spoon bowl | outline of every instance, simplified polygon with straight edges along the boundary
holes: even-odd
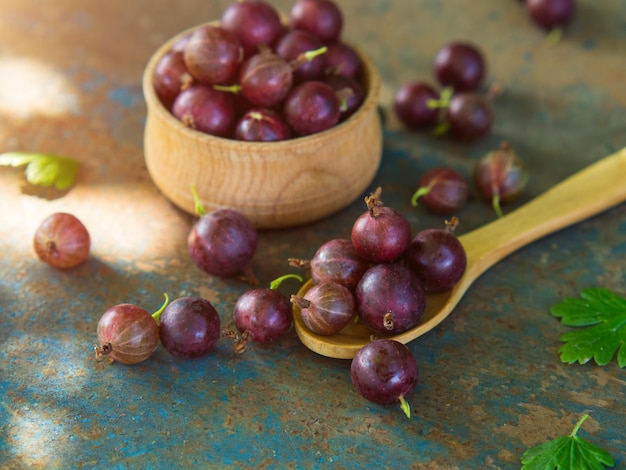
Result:
[[[425,312],[416,326],[400,334],[386,336],[406,344],[433,329],[449,315],[475,280],[490,267],[518,249],[554,232],[581,221],[619,204],[626,200],[626,147],[596,162],[568,178],[519,208],[492,222],[459,237],[467,255],[467,266],[463,277],[450,291],[427,295]],[[295,328],[301,342],[311,350],[321,355],[334,358],[352,359],[357,351],[370,341],[374,333],[360,322],[352,323],[333,336],[321,336],[312,332],[304,325],[299,308],[293,306]],[[298,295],[302,296],[314,283],[310,280],[302,286]]]

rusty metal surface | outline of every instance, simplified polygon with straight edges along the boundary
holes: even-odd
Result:
[[[152,185],[142,158],[144,111],[140,75],[151,53],[172,34],[218,15],[229,2],[163,1],[107,2],[0,0],[0,151],[48,151],[78,158],[83,165],[76,185],[68,193],[44,199],[25,187],[21,169],[0,169],[0,468],[19,468],[299,468],[519,468],[519,457],[528,447],[569,432],[581,413],[591,414],[581,434],[611,452],[618,468],[625,466],[626,372],[615,365],[563,365],[558,358],[558,337],[567,330],[548,314],[550,306],[586,287],[603,286],[625,296],[626,242],[626,206],[622,205],[521,249],[483,275],[444,324],[410,344],[420,366],[420,383],[410,399],[415,415],[409,420],[395,407],[370,404],[355,393],[349,380],[349,361],[322,358],[302,347],[293,332],[273,347],[253,347],[238,357],[224,341],[211,356],[193,362],[176,359],[159,346],[153,357],[138,366],[102,366],[93,359],[96,321],[109,306],[130,301],[153,311],[160,305],[163,293],[201,295],[214,303],[227,325],[233,304],[247,286],[238,281],[213,278],[201,273],[187,257],[186,236],[194,219],[171,206]],[[384,81],[382,103],[388,112],[394,89],[411,78],[431,79],[431,60],[437,49],[449,39],[470,38],[485,49],[491,77],[505,90],[495,102],[496,124],[491,136],[471,146],[402,130],[388,113],[383,163],[374,185],[382,184],[386,203],[406,212],[415,230],[442,222],[409,203],[419,173],[438,163],[449,163],[469,173],[473,160],[506,139],[526,161],[532,176],[520,204],[590,163],[626,145],[626,4],[622,0],[580,1],[577,18],[556,47],[546,47],[544,34],[531,24],[518,2],[497,0],[444,2],[432,0],[359,2],[341,1],[346,17],[346,37],[364,47],[379,68]],[[334,216],[306,227],[262,233],[253,268],[263,284],[287,272],[286,257],[310,258],[318,245],[331,237],[347,236],[353,220],[365,208],[359,201]],[[42,218],[61,210],[75,213],[91,231],[93,245],[91,259],[76,269],[58,272],[35,259],[31,239]],[[460,231],[468,231],[494,218],[491,210],[474,198],[461,214]],[[273,2],[285,12],[291,2]]]

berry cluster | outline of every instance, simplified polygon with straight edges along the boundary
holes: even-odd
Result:
[[[412,353],[405,345],[387,336],[402,333],[418,325],[428,301],[427,294],[449,291],[458,283],[465,271],[467,259],[464,247],[453,232],[458,220],[452,218],[445,228],[431,228],[420,230],[413,236],[410,224],[404,215],[390,207],[382,205],[380,188],[364,199],[368,208],[353,223],[350,239],[332,239],[322,244],[310,260],[289,259],[291,265],[310,269],[313,286],[300,295],[291,295],[291,302],[299,308],[302,321],[311,332],[324,336],[337,334],[352,322],[362,322],[378,339],[372,340],[358,351],[351,363],[351,380],[357,392],[370,401],[382,404],[400,402],[404,412],[410,417],[410,408],[404,397],[413,391],[418,381],[418,367]]]
[[[434,128],[436,133],[450,132],[457,139],[468,142],[474,142],[488,135],[493,125],[494,115],[490,102],[492,96],[478,93],[486,73],[486,62],[483,54],[477,46],[468,42],[454,41],[443,46],[437,53],[434,59],[434,75],[443,89],[439,91],[430,83],[420,80],[408,82],[397,90],[394,97],[393,109],[400,120],[407,128],[415,130]]]
[[[475,162],[473,173],[473,183],[480,196],[491,204],[498,216],[502,216],[501,203],[511,202],[520,196],[527,183],[528,173],[523,162],[506,142],[502,142],[500,148],[489,152]],[[448,166],[436,166],[423,173],[418,181],[418,187],[411,199],[412,206],[417,206],[420,199],[424,206],[432,212],[438,214],[451,214],[460,210],[466,203],[469,197],[469,185],[464,176],[460,171]]]
[[[399,334],[416,326],[425,309],[427,294],[446,291],[455,286],[464,273],[466,265],[465,250],[453,232],[457,221],[454,217],[443,229],[423,229],[413,236],[410,224],[404,215],[392,208],[384,205],[380,199],[381,188],[365,198],[367,209],[355,221],[352,227],[350,239],[332,239],[321,245],[311,260],[306,261],[290,259],[290,265],[309,268],[314,285],[302,297],[292,296],[291,301],[300,308],[304,324],[314,333],[321,335],[330,335],[338,332],[357,317],[375,335]]]
[[[486,61],[484,55],[478,46],[470,42],[457,40],[444,45],[436,54],[433,65],[435,78],[443,89],[439,91],[436,87],[424,80],[413,80],[402,85],[395,93],[393,107],[395,114],[406,127],[413,130],[434,129],[435,134],[442,134],[448,132],[457,139],[467,142],[477,141],[489,134],[493,125],[494,115],[490,102],[497,91],[497,87],[492,88],[487,94],[479,94],[486,72]],[[550,32],[553,43],[559,40],[562,30],[572,21],[575,10],[575,0],[522,0],[527,13],[538,26]]]
[[[363,64],[357,52],[341,39],[343,16],[337,4],[330,0],[298,0],[289,11],[287,26],[283,23],[274,7],[262,0],[247,0],[233,3],[224,10],[219,23],[201,25],[182,37],[161,58],[156,65],[153,78],[154,88],[161,102],[185,125],[211,135],[247,141],[276,141],[316,133],[330,128],[352,115],[364,100],[366,91],[362,82]]]
[[[164,305],[152,315],[137,305],[126,303],[116,305],[108,309],[101,317],[97,325],[97,335],[99,344],[94,346],[96,358],[128,364],[134,364],[145,361],[156,349],[159,342],[173,355],[187,359],[193,359],[205,356],[214,349],[220,337],[220,318],[216,310],[208,300],[198,297],[181,297],[168,304],[169,300],[167,296]]]
[[[252,223],[240,212],[230,209],[219,209],[205,213],[194,191],[197,211],[200,217],[191,230],[187,240],[190,257],[196,266],[208,274],[221,277],[243,276],[251,285],[257,283],[250,266],[256,252],[258,238],[258,234]],[[237,331],[229,328],[224,328],[223,335],[235,340],[235,352],[242,353],[250,342],[265,344],[276,341],[292,327],[292,310],[288,299],[277,290],[283,280],[294,277],[302,281],[302,277],[295,275],[285,275],[271,283],[269,288],[257,288],[249,290],[238,299],[233,310],[233,320]]]
[[[265,344],[276,341],[289,331],[293,323],[292,305],[299,307],[303,321],[310,330],[319,335],[334,335],[353,321],[360,321],[378,336],[401,333],[417,325],[426,307],[427,294],[448,291],[461,279],[466,267],[466,252],[453,231],[457,222],[455,218],[443,229],[424,229],[413,236],[409,222],[401,213],[382,204],[380,188],[365,198],[367,210],[356,219],[351,230],[351,239],[331,239],[320,246],[310,261],[290,260],[291,265],[310,269],[313,285],[301,295],[286,296],[276,290],[281,281],[292,277],[302,281],[301,276],[289,274],[274,281],[269,288],[251,288],[237,299],[232,312],[235,329],[220,329],[220,316],[208,300],[196,297],[181,297],[170,304],[166,303],[153,315],[136,305],[120,304],[109,309],[102,315],[97,327],[98,344],[95,348],[97,358],[129,364],[145,361],[154,351],[159,342],[173,355],[189,359],[205,356],[214,349],[220,337],[235,339],[235,352],[242,353],[250,342]],[[189,253],[195,264],[209,274],[224,277],[246,273],[256,250],[257,234],[251,223],[236,211],[222,208],[205,214],[200,208],[201,216],[191,230],[188,239]],[[410,350],[393,339],[384,338],[367,343],[352,361],[351,377],[356,390],[364,397],[378,403],[401,402],[405,414],[410,412],[404,397],[415,388],[417,381],[417,364]],[[379,375],[382,362],[386,370],[383,376]],[[388,382],[393,377],[393,387]]]
[[[186,359],[193,359],[205,356],[213,350],[222,336],[236,340],[234,350],[241,354],[250,342],[266,344],[277,340],[291,328],[293,320],[291,303],[285,296],[276,290],[283,280],[292,277],[302,280],[299,275],[286,275],[272,282],[269,288],[258,288],[247,291],[237,301],[233,310],[233,319],[238,332],[228,328],[221,329],[220,316],[209,300],[198,297],[181,297],[169,304],[167,296],[165,304],[153,315],[133,304],[119,304],[108,309],[99,320],[97,328],[98,344],[95,348],[97,358],[129,364],[136,364],[149,358],[160,342],[171,354]],[[221,277],[230,277],[245,273],[249,281],[254,279],[249,267],[256,251],[258,235],[256,230],[249,220],[239,212],[229,209],[219,209],[205,214],[194,191],[199,218],[190,231],[187,242],[190,257],[195,264],[206,273]]]

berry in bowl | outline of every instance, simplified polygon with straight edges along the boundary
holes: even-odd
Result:
[[[161,46],[150,59],[144,73],[143,88],[147,109],[144,143],[146,165],[153,182],[170,201],[188,213],[196,213],[192,185],[206,210],[228,208],[240,211],[260,229],[283,228],[312,222],[333,214],[363,195],[377,172],[382,157],[382,130],[377,108],[380,89],[380,78],[372,62],[356,47],[341,38],[342,16],[336,4],[327,0],[298,0],[284,19],[269,3],[258,0],[246,0],[231,4],[217,21],[200,24],[180,33]],[[306,22],[302,20],[302,9],[335,18],[333,40],[328,25],[316,27],[314,13],[306,14]]]

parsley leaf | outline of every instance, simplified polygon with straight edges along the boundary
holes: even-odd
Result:
[[[560,357],[563,362],[584,364],[593,358],[596,363],[601,366],[609,364],[617,350],[617,361],[620,368],[626,367],[626,299],[605,288],[589,288],[582,291],[579,298],[568,298],[550,309],[551,314],[556,317],[560,317],[563,325],[578,327],[589,326],[585,329],[581,328],[562,335],[560,339],[564,344],[559,348]]]
[[[614,461],[610,454],[596,445],[577,437],[577,433],[582,424],[589,416],[585,414],[578,422],[570,435],[560,437],[528,449],[521,458],[522,470],[567,470],[571,469],[602,470],[607,466],[614,466]]]
[[[73,159],[56,155],[40,153],[9,152],[0,155],[0,166],[11,166],[13,167],[26,166],[26,178],[29,183],[34,185],[48,187],[53,185],[59,190],[65,190],[70,188],[73,184],[79,167],[79,163]]]

